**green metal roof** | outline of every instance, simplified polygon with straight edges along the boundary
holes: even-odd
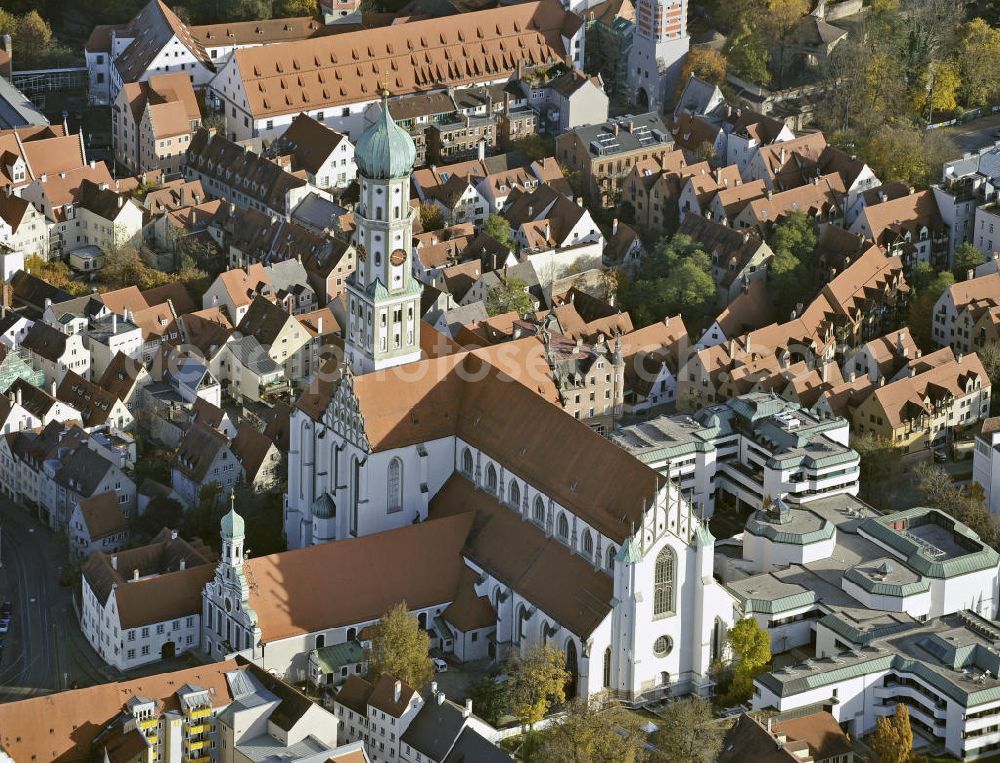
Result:
[[[914,508],[866,520],[858,528],[860,534],[867,535],[903,555],[907,564],[918,573],[935,578],[944,579],[997,567],[1000,556],[994,549],[986,545],[973,530],[949,515],[937,509],[922,507]],[[964,546],[968,552],[949,559],[939,559],[930,554],[923,544],[891,527],[893,523],[904,522],[909,526],[909,520],[925,518],[919,525],[932,522],[950,530],[955,534],[957,543]]]
[[[744,609],[746,613],[774,614],[816,605],[817,599],[815,591],[808,591],[788,596],[765,600],[761,599],[746,599]]]
[[[401,178],[411,173],[416,155],[416,149],[412,138],[405,130],[397,125],[390,115],[388,104],[388,93],[384,91],[381,107],[382,112],[377,120],[362,133],[355,147],[355,162],[362,176],[371,179],[380,179]]]
[[[776,543],[782,543],[796,545],[805,545],[832,538],[835,532],[835,526],[826,519],[818,530],[799,534],[780,530],[771,524],[759,520],[751,516],[745,526],[745,531],[760,537],[765,537]]]
[[[351,640],[343,643],[327,646],[317,649],[315,653],[321,672],[326,673],[333,673],[339,671],[342,667],[365,662],[365,650],[357,640]]]
[[[904,584],[895,584],[877,581],[864,574],[856,566],[845,571],[844,578],[873,594],[900,597],[910,596],[928,591],[930,586],[929,582],[922,578],[916,581]]]

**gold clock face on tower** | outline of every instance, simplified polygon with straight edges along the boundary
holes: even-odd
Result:
[[[358,260],[362,261],[366,261],[367,257],[366,247],[360,243],[356,245],[356,251]]]
[[[390,255],[390,264],[394,266],[401,266],[406,260],[407,256],[404,250],[400,248],[396,248]]]

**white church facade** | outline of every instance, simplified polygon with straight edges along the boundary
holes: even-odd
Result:
[[[223,519],[223,551],[214,580],[204,587],[202,649],[214,657],[238,653],[293,680],[307,680],[309,652],[327,645],[363,640],[362,630],[404,599],[438,646],[458,659],[497,658],[539,643],[552,643],[565,652],[575,694],[610,692],[630,702],[711,689],[710,666],[720,655],[734,612],[734,599],[713,576],[714,539],[674,488],[657,473],[482,357],[464,352],[430,358],[420,353],[419,320],[407,321],[411,294],[419,300],[408,259],[397,273],[393,250],[409,238],[410,213],[405,194],[414,155],[409,137],[387,117],[371,126],[356,148],[364,208],[357,228],[368,258],[352,279],[345,368],[333,385],[316,385],[301,396],[292,413],[285,529],[290,551],[248,560],[243,545],[242,521],[234,509]]]

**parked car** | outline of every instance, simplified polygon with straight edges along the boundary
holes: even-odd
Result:
[[[11,622],[10,616],[5,616],[7,617],[0,618],[0,634],[6,634],[9,630]]]
[[[935,462],[942,463],[948,461],[948,457],[947,453],[941,450],[936,449],[932,451]]]
[[[433,662],[435,671],[437,673],[448,672],[448,664],[443,659],[439,658],[433,658]]]

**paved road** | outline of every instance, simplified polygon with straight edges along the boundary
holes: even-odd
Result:
[[[960,156],[965,152],[971,152],[988,145],[991,145],[998,140],[997,133],[1000,128],[1000,113],[987,117],[971,121],[965,124],[941,129],[942,132],[950,137],[955,143],[959,150],[956,156]]]
[[[0,702],[68,688],[71,684],[88,685],[108,680],[100,668],[101,663],[83,638],[72,605],[71,588],[59,586],[60,557],[52,534],[25,510],[4,499],[0,499],[0,524],[2,531],[0,542],[0,597],[13,603],[13,621],[0,655]]]

